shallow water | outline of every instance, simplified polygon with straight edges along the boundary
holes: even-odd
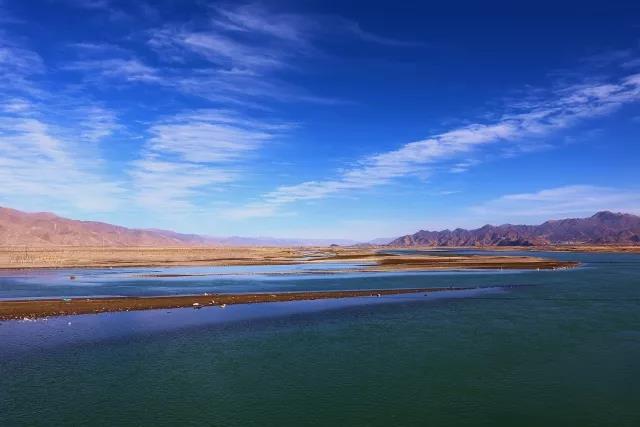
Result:
[[[435,296],[415,295],[237,306],[77,316],[29,322],[3,322],[0,327],[0,425],[49,425],[72,424],[117,425],[180,424],[217,425],[620,425],[640,426],[640,256],[631,254],[578,254],[552,253],[545,256],[583,261],[581,269],[561,271],[447,273],[277,277],[193,278],[186,280],[108,281],[79,286],[81,293],[172,292],[176,289],[269,290],[302,290],[450,286],[481,287],[464,293]],[[68,282],[48,284],[47,280],[17,281],[5,278],[0,284],[3,297],[21,292],[32,297],[69,291]]]
[[[213,293],[271,292],[385,288],[475,286],[472,278],[477,276],[516,275],[524,272],[513,270],[442,271],[422,272],[391,272],[379,273],[343,272],[347,269],[356,269],[364,264],[358,263],[323,263],[309,264],[253,266],[175,267],[154,267],[95,269],[53,269],[0,271],[0,299],[109,296],[152,296]]]

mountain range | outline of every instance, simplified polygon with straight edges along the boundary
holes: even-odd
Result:
[[[166,230],[152,229],[133,229],[101,222],[75,220],[64,218],[48,212],[30,213],[0,206],[0,246],[113,246],[139,246],[162,247],[191,246],[326,246],[333,243],[350,245],[358,242],[345,239],[332,240],[324,239],[287,239],[264,237],[216,237],[193,234],[184,234]]]
[[[358,243],[352,240],[342,239],[333,240],[323,239],[289,239],[262,237],[216,237],[193,234],[186,234],[165,230],[128,228],[101,222],[67,219],[48,212],[28,213],[9,208],[0,207],[0,246],[139,246],[162,247],[193,246],[326,246],[330,244],[351,245]],[[461,229],[438,231],[422,231],[394,239],[374,239],[367,244],[407,247],[416,246],[532,246],[556,244],[640,244],[640,216],[604,211],[587,218],[577,218],[548,221],[540,225],[514,225],[508,224],[497,226],[488,225],[472,230]]]
[[[389,245],[402,247],[419,246],[532,246],[556,244],[640,244],[640,217],[635,215],[603,211],[587,218],[575,218],[556,220],[551,220],[539,225],[518,225],[506,224],[498,226],[486,225],[480,228],[471,230],[461,229],[437,231],[428,231],[422,230],[410,235],[406,235],[393,240]]]

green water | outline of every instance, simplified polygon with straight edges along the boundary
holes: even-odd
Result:
[[[241,313],[233,320],[214,322],[206,320],[218,313],[201,310],[74,317],[67,330],[54,318],[51,325],[4,322],[0,327],[0,338],[7,343],[0,353],[0,425],[271,425],[348,425],[381,426],[395,425],[580,426],[640,426],[640,255],[553,255],[587,262],[584,269],[551,273],[487,274],[463,279],[478,286],[511,284],[515,287],[456,299],[400,298],[349,305],[287,305],[285,311],[252,318]],[[398,286],[429,284],[433,276],[398,276]],[[53,344],[26,346],[25,342],[36,341]],[[181,315],[169,328],[164,326],[175,315]]]

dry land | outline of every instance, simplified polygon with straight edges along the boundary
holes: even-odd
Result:
[[[565,244],[561,245],[553,244],[555,245],[535,246],[475,246],[453,247],[418,246],[406,247],[387,247],[387,249],[408,250],[443,250],[454,251],[457,249],[469,250],[470,249],[476,250],[499,251],[533,251],[556,252],[592,252],[625,253],[640,253],[640,244],[636,245],[605,244],[601,245],[587,244]]]
[[[222,307],[232,304],[241,304],[309,300],[357,297],[371,297],[415,293],[426,293],[442,291],[459,291],[463,288],[419,288],[417,289],[394,289],[374,290],[301,292],[268,294],[264,293],[252,294],[216,294],[185,296],[151,297],[86,298],[65,299],[25,300],[0,301],[0,320],[31,319],[53,316],[85,314],[106,312],[180,308],[190,307],[199,309],[209,306],[218,306]]]
[[[176,266],[231,265],[282,264],[292,263],[294,259],[304,256],[305,250],[286,248],[253,248],[191,247],[180,248],[134,247],[52,247],[48,248],[20,247],[0,247],[0,268],[65,268],[88,267],[119,267]]]
[[[542,269],[568,267],[576,264],[525,256],[466,255],[456,256],[444,256],[428,254],[402,255],[383,253],[385,248],[353,248],[337,247],[307,248],[241,247],[222,248],[217,247],[160,248],[142,247],[66,247],[44,248],[0,247],[0,267],[4,269],[110,267],[230,266],[255,265],[284,265],[288,264],[338,262],[363,263],[358,270],[367,271],[388,271],[472,268],[476,269],[515,268]]]
[[[376,260],[376,264],[367,268],[366,271],[412,271],[429,270],[474,269],[562,269],[576,266],[579,263],[558,261],[536,257],[520,256],[495,256],[471,255],[469,256],[418,256],[408,257],[404,256],[386,257]]]
[[[108,267],[201,266],[280,265],[304,263],[317,264],[317,268],[307,274],[350,272],[376,272],[475,269],[560,269],[573,267],[578,264],[527,256],[400,254],[383,253],[384,248],[254,248],[90,248],[84,247],[28,248],[5,247],[0,249],[0,268],[11,269]],[[14,319],[44,317],[58,315],[169,308],[215,305],[338,298],[438,291],[444,289],[388,289],[380,290],[282,293],[274,294],[224,294],[192,296],[93,298],[0,301],[0,319]],[[339,262],[350,263],[343,269],[323,269],[322,265],[328,262]],[[184,274],[160,273],[157,277],[189,276]]]
[[[558,246],[552,246],[549,250],[555,251],[574,252],[599,252],[628,253],[640,253],[640,245],[560,245]]]

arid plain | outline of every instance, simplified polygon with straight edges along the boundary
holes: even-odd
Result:
[[[349,261],[364,263],[360,268],[369,271],[386,271],[399,270],[467,268],[550,268],[566,266],[565,263],[528,256],[464,255],[440,255],[436,252],[403,254],[392,253],[386,247],[294,247],[290,248],[270,247],[187,247],[183,248],[129,247],[53,247],[39,248],[15,247],[0,247],[0,268],[11,269],[34,268],[130,267],[179,266],[229,266],[252,265],[277,265]]]
[[[70,268],[174,267],[181,266],[246,266],[269,265],[312,264],[318,265],[308,274],[332,274],[350,272],[388,272],[472,269],[557,269],[574,267],[578,263],[553,260],[530,256],[515,256],[439,254],[435,252],[398,254],[385,248],[302,247],[296,248],[240,247],[226,248],[215,247],[165,248],[119,247],[115,248],[83,247],[27,248],[5,247],[0,249],[0,269]],[[0,319],[31,318],[60,315],[167,308],[192,307],[246,303],[324,299],[441,291],[444,289],[417,288],[413,289],[374,289],[354,291],[298,292],[188,295],[168,297],[89,298],[0,301]],[[187,276],[190,274],[180,274],[144,272],[143,276],[161,278]],[[345,267],[322,270],[323,263],[345,263]],[[69,276],[70,283],[75,280],[75,276]]]

